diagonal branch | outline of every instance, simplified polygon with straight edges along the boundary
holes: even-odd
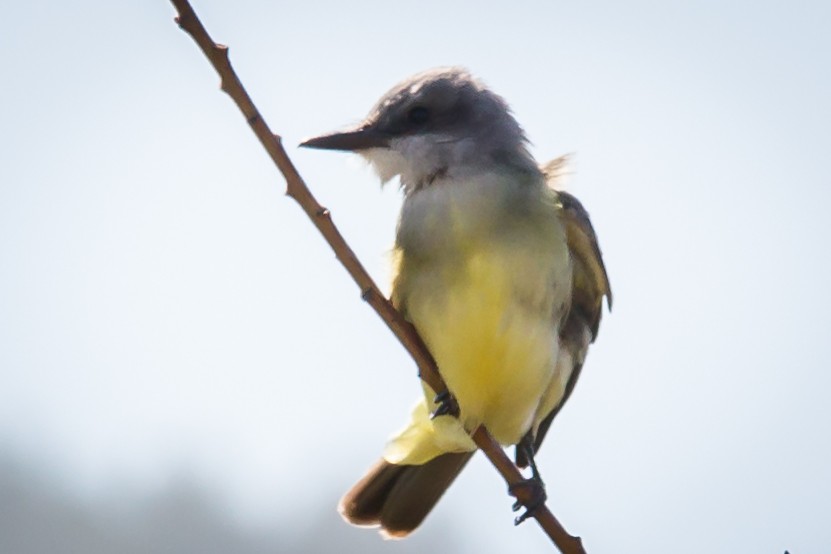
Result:
[[[281,144],[281,137],[272,132],[262,117],[231,66],[226,46],[214,43],[187,0],[171,0],[178,12],[176,20],[180,27],[194,39],[220,76],[222,89],[234,100],[263,146],[287,181],[287,192],[303,209],[332,248],[336,256],[360,288],[362,297],[378,314],[416,362],[420,376],[436,393],[447,390],[433,358],[413,326],[402,317],[380,291],[332,221],[330,211],[318,203],[295,168]],[[473,440],[489,459],[509,485],[519,484],[524,479],[519,470],[484,427],[480,426],[472,435]],[[546,506],[542,505],[534,511],[533,516],[563,554],[585,554],[580,537],[570,536]],[[516,496],[521,503],[527,505],[532,501],[529,488],[516,487]]]

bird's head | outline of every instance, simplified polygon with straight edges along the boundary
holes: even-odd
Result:
[[[439,68],[420,73],[396,85],[378,101],[364,120],[353,128],[308,139],[301,146],[324,149],[351,151],[362,154],[375,169],[382,181],[387,182],[398,174],[406,191],[415,190],[448,176],[490,169],[493,164],[507,164],[536,167],[527,151],[524,133],[512,115],[506,102],[463,69],[455,68]]]

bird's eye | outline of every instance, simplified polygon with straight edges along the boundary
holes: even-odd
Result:
[[[407,114],[407,118],[409,122],[413,124],[420,125],[426,123],[429,119],[430,115],[429,111],[426,107],[420,106],[412,107]]]

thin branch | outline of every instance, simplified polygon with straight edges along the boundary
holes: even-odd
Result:
[[[361,296],[378,314],[416,362],[420,377],[437,393],[447,390],[433,358],[413,326],[403,318],[384,296],[333,223],[329,210],[319,204],[299,174],[282,146],[280,136],[273,133],[258,111],[230,64],[227,47],[213,42],[187,0],[171,0],[178,13],[176,20],[180,27],[194,39],[220,76],[222,89],[234,100],[263,146],[287,181],[287,194],[300,205],[329,244],[337,257],[361,290]],[[525,480],[519,470],[484,427],[480,426],[472,435],[473,440],[494,465],[509,485],[517,484]],[[580,538],[571,536],[544,504],[534,511],[533,516],[563,554],[585,554]],[[518,487],[516,491],[517,500],[526,505],[532,501],[530,488]]]

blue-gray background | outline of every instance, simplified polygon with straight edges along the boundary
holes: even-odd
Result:
[[[828,155],[831,148],[831,6],[826,2],[419,2],[199,2],[195,6],[216,40],[230,44],[233,64],[268,121],[281,136],[299,168],[374,276],[383,284],[400,196],[394,185],[381,192],[373,175],[346,155],[294,150],[301,138],[356,122],[388,87],[411,73],[437,65],[464,64],[509,100],[541,160],[571,151],[576,154],[570,186],[592,213],[615,291],[615,311],[606,318],[575,395],[557,422],[540,456],[554,511],[593,553],[826,552],[831,546],[831,376]],[[298,207],[283,195],[283,182],[229,99],[217,90],[217,77],[191,39],[176,28],[168,2],[10,2],[0,22],[0,552],[461,552],[550,551],[547,540],[533,522],[514,529],[504,485],[484,459],[477,458],[417,534],[403,543],[382,542],[373,531],[348,528],[333,510],[339,496],[376,459],[387,436],[401,425],[419,389],[413,365],[370,309]]]

